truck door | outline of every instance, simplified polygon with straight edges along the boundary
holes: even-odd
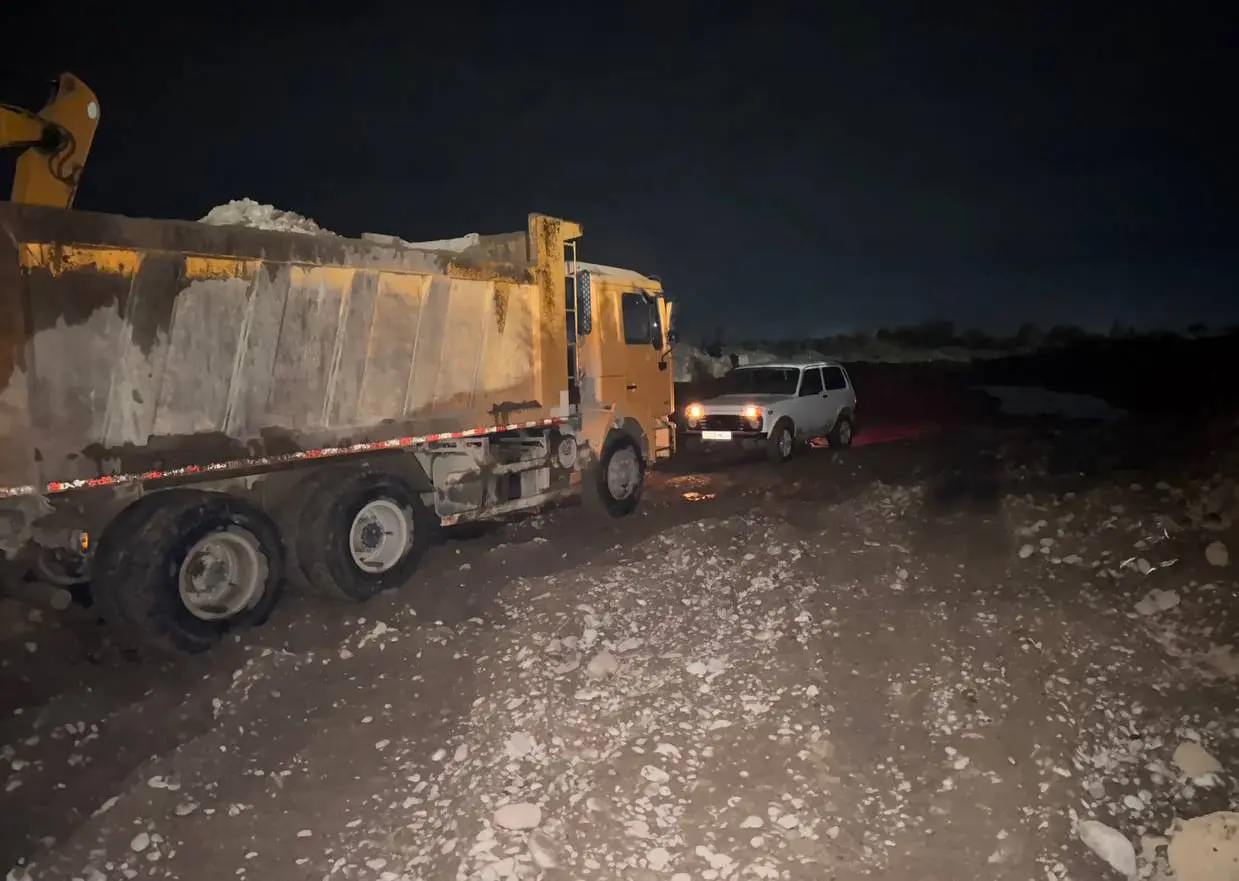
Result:
[[[640,290],[627,290],[620,294],[620,308],[621,328],[625,351],[625,380],[626,402],[629,413],[641,421],[652,447],[656,433],[657,420],[667,416],[672,410],[672,385],[669,359],[663,358],[667,346],[663,324],[664,307],[659,296]]]

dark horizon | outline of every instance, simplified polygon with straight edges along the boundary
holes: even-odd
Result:
[[[586,258],[659,275],[677,299],[685,329],[697,335],[721,325],[735,337],[807,337],[941,319],[990,331],[1009,331],[1025,321],[1106,330],[1116,321],[1141,328],[1239,323],[1238,256],[1231,206],[1236,192],[1226,55],[1236,29],[1223,9],[1192,12],[1145,4],[1120,12],[834,10],[781,19],[772,12],[722,13],[703,5],[632,12],[528,12],[478,6],[428,13],[389,3],[353,3],[343,10],[249,8],[230,15],[178,11],[176,20],[147,19],[119,25],[98,7],[60,7],[64,24],[52,41],[31,40],[4,61],[3,101],[38,108],[48,79],[67,68],[99,92],[103,115],[76,207],[120,214],[198,219],[213,205],[245,196],[301,213],[344,235],[381,231],[416,241],[519,228],[529,210],[558,214],[584,223]],[[38,13],[5,13],[15,31],[35,32]]]

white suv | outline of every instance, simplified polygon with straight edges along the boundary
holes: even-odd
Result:
[[[699,438],[702,443],[764,443],[769,458],[776,462],[786,461],[793,454],[796,440],[826,436],[833,448],[850,446],[853,436],[857,398],[846,370],[838,363],[822,361],[803,363],[776,363],[737,367],[724,376],[722,393],[707,400],[690,403],[685,409],[685,431],[690,438]]]

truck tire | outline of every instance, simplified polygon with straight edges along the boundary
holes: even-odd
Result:
[[[785,417],[778,420],[770,431],[766,441],[766,453],[769,460],[776,464],[785,462],[792,457],[795,445],[795,438],[791,421]]]
[[[639,445],[635,439],[627,434],[616,433],[605,445],[597,465],[584,475],[582,490],[587,504],[600,508],[613,517],[626,516],[635,510],[640,500],[644,485],[645,465]]]
[[[390,473],[359,470],[344,470],[318,478],[295,537],[297,562],[306,585],[316,594],[360,603],[380,592],[405,585],[432,542],[437,523],[406,480]]]
[[[94,560],[91,588],[99,613],[125,640],[162,650],[197,652],[209,648],[232,628],[263,623],[281,596],[283,578],[283,552],[277,530],[263,513],[244,500],[221,493],[177,489],[148,495],[122,513],[107,529]]]
[[[850,415],[842,414],[837,420],[827,438],[832,449],[838,449],[850,447],[852,443],[854,431],[854,425]]]

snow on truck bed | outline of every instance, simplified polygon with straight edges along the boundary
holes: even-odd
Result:
[[[199,221],[208,225],[221,226],[242,226],[275,231],[314,234],[334,234],[309,218],[291,211],[281,210],[269,204],[259,203],[249,198],[240,198],[214,207]]]

